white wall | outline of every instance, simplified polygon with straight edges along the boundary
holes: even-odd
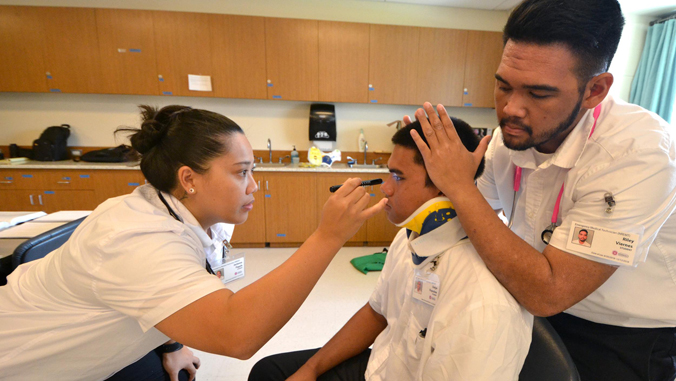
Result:
[[[618,49],[608,71],[613,74],[615,81],[611,89],[612,94],[624,100],[628,101],[632,82],[642,53],[649,24],[654,17],[642,16],[625,15],[625,25]]]
[[[70,146],[113,146],[124,142],[113,138],[113,131],[120,125],[138,126],[137,104],[157,105],[180,104],[212,110],[226,115],[242,126],[255,149],[265,149],[267,139],[271,138],[274,150],[290,150],[294,143],[300,151],[310,148],[307,131],[310,102],[306,102],[177,97],[59,94],[32,94],[0,93],[0,146],[9,144],[30,145],[46,126],[70,123],[74,130],[69,142]],[[508,12],[474,10],[380,2],[348,0],[192,0],[101,0],[94,2],[86,0],[32,0],[18,1],[0,0],[1,4],[172,10],[342,21],[500,31],[507,19]],[[416,107],[366,104],[344,104],[336,103],[338,130],[337,148],[346,151],[356,151],[358,131],[363,128],[372,151],[391,151],[390,137],[394,131],[385,124],[414,112]],[[612,91],[626,100],[645,37],[648,22],[628,18],[627,26],[611,69],[616,78]],[[496,125],[495,111],[491,109],[453,108],[448,112],[477,127],[492,127]]]

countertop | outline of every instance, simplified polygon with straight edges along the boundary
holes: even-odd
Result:
[[[111,163],[96,163],[80,161],[76,162],[69,160],[50,162],[34,161],[30,160],[26,162],[15,164],[10,164],[0,163],[0,169],[57,169],[94,170],[140,170],[139,162]],[[256,171],[261,172],[293,172],[326,173],[388,173],[388,169],[382,165],[370,165],[366,166],[360,165],[350,168],[346,163],[338,162],[329,167],[302,167],[297,164],[286,164],[282,166],[275,164],[271,165],[267,163],[257,164]]]

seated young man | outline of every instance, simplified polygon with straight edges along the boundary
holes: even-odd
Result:
[[[323,348],[275,355],[261,360],[252,369],[249,380],[305,380],[412,380],[517,380],[531,342],[533,317],[521,307],[485,266],[464,232],[451,203],[434,185],[428,176],[419,151],[410,135],[413,128],[424,138],[419,122],[415,122],[395,133],[392,140],[395,145],[388,163],[390,175],[380,188],[389,200],[385,208],[389,220],[402,228],[392,242],[384,267],[371,298]],[[451,118],[463,143],[471,152],[477,148],[479,139],[465,122]],[[481,163],[475,178],[484,170]]]

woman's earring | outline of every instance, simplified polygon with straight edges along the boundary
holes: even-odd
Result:
[[[189,192],[194,194],[195,193],[195,189],[194,188],[190,188],[189,191]]]

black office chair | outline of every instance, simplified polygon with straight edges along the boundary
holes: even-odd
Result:
[[[580,379],[577,369],[563,342],[546,318],[534,317],[533,334],[531,345],[527,356],[519,377],[519,381],[579,381]]]
[[[76,228],[86,217],[72,221],[41,234],[26,241],[19,245],[14,251],[12,255],[12,264],[14,269],[21,264],[41,258],[63,245],[70,237]]]

